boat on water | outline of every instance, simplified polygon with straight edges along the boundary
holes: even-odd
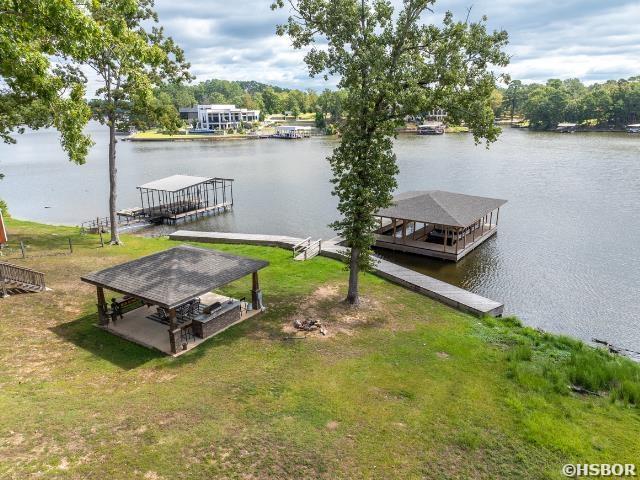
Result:
[[[573,133],[575,132],[577,128],[577,124],[573,123],[563,122],[558,124],[556,128],[556,132],[563,133]]]
[[[442,122],[433,121],[435,122],[428,122],[417,127],[417,135],[441,135],[445,133],[445,128]]]
[[[640,134],[640,123],[635,123],[637,124],[630,124],[626,126],[626,131],[629,133]]]
[[[312,128],[308,126],[288,125],[282,126],[276,126],[276,133],[271,138],[291,139],[295,139],[306,138],[310,137],[312,132]]]

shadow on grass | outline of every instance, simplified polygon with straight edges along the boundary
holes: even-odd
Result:
[[[136,344],[109,333],[96,327],[97,319],[97,313],[85,315],[74,320],[49,329],[54,333],[69,342],[123,369],[128,370],[136,368],[152,360],[164,357],[161,353]]]
[[[174,362],[165,365],[169,368],[175,368],[187,364],[193,364],[205,356],[212,350],[221,346],[229,346],[244,338],[266,340],[270,342],[280,342],[293,347],[297,347],[296,343],[286,339],[288,335],[282,331],[283,321],[295,308],[296,302],[291,303],[291,296],[275,296],[270,296],[271,306],[267,305],[266,311],[234,326],[212,337],[188,352],[176,358]]]
[[[49,329],[54,333],[65,340],[123,369],[128,370],[136,368],[152,360],[160,358],[169,358],[161,353],[127,340],[96,327],[97,319],[97,313],[92,313],[80,317],[74,320]],[[274,303],[263,313],[238,324],[211,338],[164,366],[173,368],[188,364],[194,363],[207,354],[210,350],[223,345],[231,345],[240,339],[245,337],[266,339],[270,341],[293,343],[286,340],[287,335],[282,331],[282,319],[290,315],[295,308],[296,302],[291,303],[291,297],[285,296],[272,296],[270,300]]]

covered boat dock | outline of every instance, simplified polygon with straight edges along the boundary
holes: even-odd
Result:
[[[267,266],[268,262],[229,254],[210,249],[183,245],[83,276],[81,280],[96,287],[99,327],[114,334],[144,346],[175,356],[193,348],[207,339],[236,324],[263,311],[262,295],[259,284],[258,271]],[[212,291],[252,274],[251,302],[228,297]],[[105,290],[122,294],[120,298],[112,298],[108,303],[105,297]]]
[[[506,200],[435,190],[429,191],[412,191],[396,195],[390,207],[380,210],[375,214],[379,219],[379,227],[374,231],[375,247],[439,258],[447,260],[458,261],[497,232],[500,207],[505,204]]]
[[[117,216],[128,218],[143,219],[156,223],[167,223],[174,224],[180,221],[225,211],[233,206],[233,179],[214,177],[206,177],[182,175],[175,175],[150,182],[137,187],[140,193],[141,207],[119,211]]]

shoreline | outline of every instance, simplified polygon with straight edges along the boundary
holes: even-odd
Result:
[[[572,334],[567,334],[558,332],[548,331],[538,327],[526,326],[542,334],[569,338],[575,341],[583,343],[593,348],[600,349],[606,348],[609,353],[629,359],[636,363],[640,363],[640,351],[632,350],[609,342],[608,340],[600,339],[594,337],[588,340],[582,339]],[[177,233],[181,230],[179,229],[172,233],[162,233],[159,235],[148,235],[153,228],[146,228],[121,231],[125,234],[141,238],[160,238],[165,237],[170,239],[173,234]],[[9,217],[4,220],[13,221],[24,222],[36,225],[64,228],[80,228],[76,225],[57,223],[48,223],[26,219],[13,217]],[[339,255],[325,254],[323,256],[340,261]],[[237,241],[232,243],[243,245],[254,245],[250,242]],[[410,268],[388,261],[386,262],[414,271]],[[413,290],[409,287],[403,286],[404,289]],[[511,314],[505,318],[511,318],[515,315]],[[204,236],[208,233],[216,233],[203,231]],[[276,245],[277,249],[284,247]],[[395,283],[387,277],[386,280]],[[227,233],[227,235],[235,235],[232,233]],[[464,289],[473,294],[474,292]],[[516,314],[515,318],[519,318]]]

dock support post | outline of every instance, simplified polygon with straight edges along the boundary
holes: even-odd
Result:
[[[443,227],[443,232],[444,236],[443,243],[443,252],[446,252],[447,241],[448,229],[444,224]]]
[[[393,243],[397,242],[396,241],[396,218],[393,218],[393,228],[392,233]]]

